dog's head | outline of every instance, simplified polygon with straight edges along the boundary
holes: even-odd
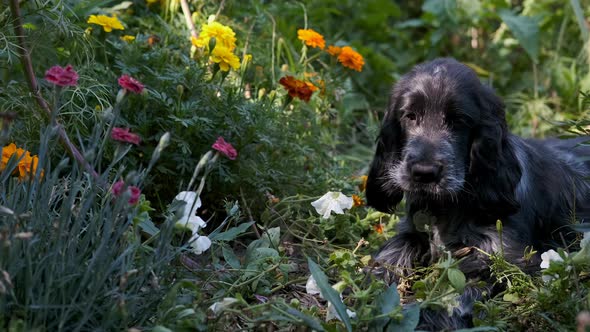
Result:
[[[509,214],[515,212],[519,207],[514,195],[521,173],[514,151],[510,144],[503,104],[491,89],[481,84],[476,74],[468,67],[452,59],[439,59],[419,65],[400,79],[393,89],[388,107],[377,142],[376,153],[369,172],[366,192],[368,204],[381,211],[390,212],[405,194],[429,200],[450,200],[466,193],[485,209],[501,209]]]

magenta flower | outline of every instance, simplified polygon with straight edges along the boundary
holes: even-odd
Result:
[[[143,92],[144,86],[143,84],[134,78],[128,75],[122,75],[118,80],[119,85],[123,88],[134,93],[139,94]]]
[[[79,77],[78,75],[71,65],[68,65],[64,68],[56,65],[47,70],[45,75],[45,79],[49,82],[62,87],[67,86],[73,86],[77,85],[77,81]]]
[[[124,182],[125,181],[121,180],[113,184],[111,190],[114,196],[118,197],[119,196],[122,194],[122,190],[124,186]]]
[[[132,133],[131,133],[129,128],[124,128],[114,127],[112,130],[111,134],[111,138],[117,141],[138,145],[141,141],[141,139],[139,135]]]
[[[134,186],[130,186],[128,187],[131,195],[128,201],[129,205],[133,205],[137,204],[141,195],[141,191],[138,187]]]
[[[231,160],[235,160],[238,154],[236,150],[231,144],[227,142],[220,136],[212,146],[212,148],[220,152],[225,155],[225,156]]]
[[[141,191],[138,187],[134,186],[128,186],[127,189],[128,189],[130,193],[130,197],[128,201],[129,205],[133,205],[137,204],[141,195]],[[123,189],[125,185],[124,181],[120,180],[113,184],[111,190],[113,194],[115,197],[119,197],[123,193]]]

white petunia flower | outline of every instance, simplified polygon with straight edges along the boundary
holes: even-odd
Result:
[[[590,232],[585,232],[582,239],[580,243],[580,247],[583,249],[590,245]]]
[[[313,277],[313,275],[310,275],[306,284],[306,290],[307,294],[314,295],[320,294],[320,290],[317,284],[317,283]]]
[[[341,317],[340,316],[337,312],[335,308],[332,304],[333,303],[328,302],[328,306],[326,316],[326,321],[329,321],[335,318],[341,321],[342,321]],[[346,312],[349,317],[349,318],[353,318],[357,317],[355,312],[350,310],[351,309],[346,309]]]
[[[176,195],[175,199],[180,201],[184,201],[186,203],[184,207],[183,216],[186,217],[195,216],[198,209],[202,205],[201,201],[196,192],[188,191],[183,191]]]
[[[307,281],[306,286],[306,290],[307,294],[314,295],[319,295],[323,299],[324,299],[316,282],[312,274]],[[326,322],[336,318],[342,321],[335,308],[328,300],[328,304],[326,316]],[[356,318],[356,313],[348,309],[345,310],[350,318]],[[340,285],[340,282],[332,287],[336,288],[340,287],[334,287]],[[340,299],[343,300],[342,294],[340,294]]]
[[[317,200],[311,203],[311,204],[322,217],[326,219],[329,218],[332,211],[337,214],[343,214],[345,209],[350,209],[353,205],[353,199],[344,195],[340,192],[328,192]]]
[[[191,246],[193,252],[198,255],[205,251],[209,249],[211,245],[211,240],[206,236],[199,235],[195,233],[193,233],[193,235],[189,241],[190,241],[190,248]]]
[[[238,302],[238,299],[229,297],[225,297],[222,301],[216,302],[209,307],[209,310],[211,310],[215,316],[216,316],[231,305],[236,302]]]
[[[563,262],[563,259],[555,250],[551,249],[541,255],[542,261],[540,265],[541,268],[544,269],[548,268],[550,266],[550,262],[552,261],[559,262]]]
[[[196,192],[188,191],[184,191],[175,196],[175,200],[184,201],[185,203],[182,213],[182,217],[176,222],[176,224],[190,229],[192,233],[191,237],[189,241],[189,245],[193,252],[198,255],[210,248],[211,244],[211,240],[206,236],[201,235],[197,232],[202,228],[206,227],[206,223],[203,219],[196,215],[197,211],[202,205],[201,201]]]

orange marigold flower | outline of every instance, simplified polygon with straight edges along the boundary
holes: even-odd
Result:
[[[320,49],[324,49],[325,47],[325,41],[323,36],[315,31],[311,29],[299,29],[297,33],[298,35],[298,39],[302,40],[307,46],[314,47],[319,47]]]
[[[356,207],[364,205],[364,201],[362,199],[359,195],[353,194],[352,196],[353,202],[353,206]]]
[[[36,173],[38,162],[38,158],[36,155],[32,156],[29,151],[27,151],[21,148],[17,148],[15,144],[13,142],[7,146],[3,147],[2,152],[2,158],[0,162],[0,171],[3,171],[11,157],[13,157],[18,160],[18,165],[13,171],[12,175],[18,175],[20,180],[25,180]],[[41,171],[41,178],[43,175],[43,171]]]
[[[331,55],[333,56],[337,56],[341,53],[342,49],[341,47],[331,45],[327,48],[327,52]]]
[[[15,144],[11,142],[8,146],[4,146],[2,149],[2,155],[0,163],[0,171],[2,171],[5,169],[8,162],[11,156],[16,152],[17,148]]]
[[[359,178],[361,181],[358,185],[359,190],[362,192],[364,192],[366,189],[366,187],[368,176],[364,175],[362,176],[359,177]]]
[[[373,227],[375,231],[379,234],[382,234],[384,230],[384,224],[380,223],[373,226]]]
[[[363,57],[349,46],[344,46],[346,47],[342,47],[340,54],[338,56],[338,61],[344,66],[349,68],[361,72],[362,68],[365,63]]]
[[[298,98],[304,101],[309,102],[310,98],[314,91],[319,90],[316,86],[309,82],[298,80],[291,76],[285,76],[280,79],[279,82],[288,92],[289,95],[294,98]]]

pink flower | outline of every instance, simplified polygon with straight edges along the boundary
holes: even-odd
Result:
[[[118,80],[119,85],[123,88],[134,93],[139,94],[143,92],[144,86],[142,83],[128,75],[122,75]]]
[[[62,87],[67,86],[73,86],[77,85],[77,81],[79,77],[78,75],[71,65],[68,65],[64,68],[56,65],[47,70],[45,75],[45,79],[51,83]]]
[[[212,148],[220,152],[230,159],[231,160],[235,160],[238,154],[234,147],[229,143],[224,140],[223,137],[220,136],[212,146]]]
[[[134,205],[137,204],[141,195],[141,191],[138,187],[134,186],[129,186],[128,188],[131,194],[131,195],[128,202],[130,205]]]
[[[113,184],[111,190],[113,194],[113,195],[117,196],[117,197],[121,195],[123,187],[124,187],[124,182],[125,181],[121,180]]]
[[[141,142],[141,139],[139,135],[129,132],[130,128],[124,128],[114,127],[112,130],[111,134],[111,138],[115,140],[127,143],[129,143],[137,145]]]
[[[141,191],[138,187],[134,186],[128,186],[127,189],[128,189],[130,193],[130,197],[128,201],[129,205],[133,205],[137,204],[141,195]],[[113,184],[111,190],[114,196],[118,197],[123,193],[123,189],[125,185],[124,181],[120,180]]]

